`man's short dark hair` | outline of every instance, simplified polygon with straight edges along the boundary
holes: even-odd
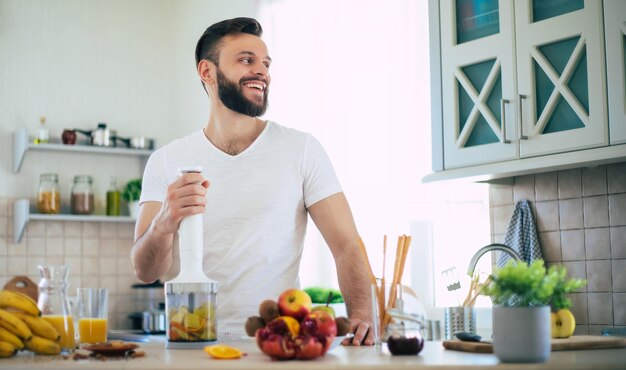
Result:
[[[222,21],[214,24],[207,28],[198,41],[195,52],[196,67],[201,60],[207,59],[217,65],[219,60],[219,52],[217,45],[222,38],[227,35],[245,33],[261,37],[263,31],[259,22],[253,18],[240,17]]]

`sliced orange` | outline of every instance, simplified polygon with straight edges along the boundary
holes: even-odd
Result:
[[[225,345],[212,345],[204,347],[204,351],[213,357],[217,359],[236,359],[242,357],[242,351],[237,348]]]

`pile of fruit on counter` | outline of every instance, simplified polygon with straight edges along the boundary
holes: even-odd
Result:
[[[6,358],[14,356],[20,350],[29,350],[38,354],[55,355],[61,353],[61,347],[59,343],[60,335],[54,327],[47,321],[41,317],[41,311],[39,310],[35,301],[29,297],[20,293],[6,290],[0,291],[0,358]]]
[[[255,336],[257,344],[261,351],[273,359],[283,360],[294,359],[312,359],[323,355],[327,352],[336,336],[346,335],[349,329],[349,323],[346,317],[335,317],[333,309],[327,305],[313,307],[310,296],[302,290],[296,289],[288,289],[281,294],[277,301],[270,299],[265,300],[259,304],[259,315],[249,317],[245,324],[246,333],[250,336]]]

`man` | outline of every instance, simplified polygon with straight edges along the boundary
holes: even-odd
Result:
[[[150,158],[145,169],[140,209],[131,256],[137,277],[146,282],[154,281],[179,266],[174,262],[174,237],[183,218],[202,213],[204,218],[204,273],[219,283],[218,312],[221,335],[243,334],[246,317],[256,314],[258,305],[264,299],[276,299],[284,289],[299,286],[298,273],[308,213],[324,237],[335,259],[339,284],[345,299],[354,337],[345,339],[345,344],[373,344],[369,282],[365,263],[358,249],[358,233],[348,204],[329,160],[319,142],[310,135],[259,118],[266,110],[271,79],[269,73],[271,61],[265,44],[260,37],[262,33],[261,25],[252,18],[236,18],[214,24],[205,31],[196,47],[197,72],[210,99],[209,119],[203,130],[175,141],[156,151]],[[203,174],[191,173],[178,177],[177,168],[190,165],[203,166]]]

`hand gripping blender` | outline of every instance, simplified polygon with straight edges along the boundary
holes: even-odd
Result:
[[[180,272],[175,278],[165,283],[167,321],[166,330],[167,337],[166,348],[203,348],[208,342],[217,340],[217,307],[216,303],[217,291],[217,282],[208,278],[204,273],[202,268],[203,256],[203,214],[198,214],[184,218],[181,222],[179,228]],[[202,173],[202,167],[193,166],[179,168],[179,175],[186,173]]]

